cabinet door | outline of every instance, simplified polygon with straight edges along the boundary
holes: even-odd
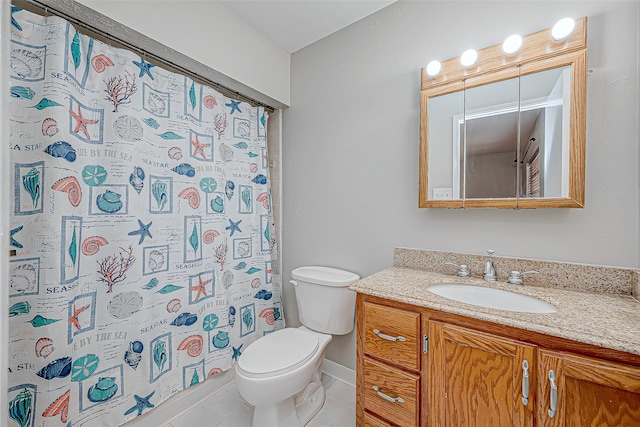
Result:
[[[635,427],[640,426],[640,368],[564,353],[540,349],[537,376],[538,380],[537,405],[537,425],[544,427]],[[552,370],[554,379],[554,388],[549,377]],[[552,399],[558,403],[552,409]]]
[[[522,427],[533,427],[533,399],[534,361],[535,347],[525,343],[438,322],[429,321],[429,394],[428,417],[430,426],[457,427],[513,426]],[[523,394],[527,394],[527,380],[530,391],[527,399],[523,399]]]

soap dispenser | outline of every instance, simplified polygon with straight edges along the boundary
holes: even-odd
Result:
[[[485,281],[492,282],[496,282],[496,271],[493,262],[492,256],[495,252],[492,250],[487,250],[489,257],[485,261],[484,266],[483,277]]]

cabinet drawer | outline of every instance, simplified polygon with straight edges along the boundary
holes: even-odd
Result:
[[[420,313],[364,302],[364,306],[365,353],[389,361],[410,369],[420,370]]]
[[[387,419],[391,419],[399,425],[406,427],[418,425],[419,392],[419,376],[405,372],[376,361],[364,358],[364,408]]]
[[[364,427],[394,427],[394,425],[382,420],[371,414],[365,412],[364,417]]]

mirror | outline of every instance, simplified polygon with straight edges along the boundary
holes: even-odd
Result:
[[[540,42],[550,36],[546,30],[524,37],[523,52],[505,60],[500,44],[480,51],[478,64],[472,69],[463,69],[456,58],[443,63],[444,75],[433,78],[427,76],[424,68],[421,101],[420,187],[419,206],[455,208],[480,207],[518,208],[559,207],[584,207],[584,195],[586,64],[586,18],[581,18],[572,37],[561,42]]]

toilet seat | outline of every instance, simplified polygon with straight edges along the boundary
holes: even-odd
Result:
[[[238,361],[238,367],[245,375],[253,377],[268,377],[287,373],[303,365],[314,356],[319,346],[318,337],[295,328],[285,328],[264,336],[253,343],[244,351]]]

